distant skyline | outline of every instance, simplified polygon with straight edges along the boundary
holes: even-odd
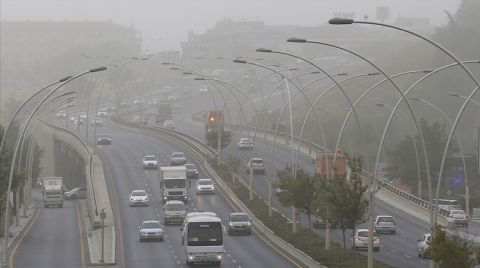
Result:
[[[15,21],[45,21],[49,20],[56,21],[66,20],[71,21],[105,21],[110,20],[114,23],[129,27],[131,26],[142,33],[143,45],[150,44],[150,50],[157,51],[170,49],[179,50],[181,42],[187,40],[188,32],[202,33],[211,28],[218,22],[227,17],[235,21],[243,20],[250,21],[263,21],[268,25],[291,25],[312,26],[325,24],[335,13],[355,13],[357,19],[367,15],[370,20],[376,20],[376,6],[386,6],[390,8],[390,18],[405,17],[429,17],[433,25],[441,25],[448,22],[444,10],[454,14],[462,0],[309,0],[298,0],[294,1],[278,0],[166,0],[65,0],[0,0],[0,20]]]

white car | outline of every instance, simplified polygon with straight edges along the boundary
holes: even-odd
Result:
[[[367,229],[360,229],[356,230],[354,238],[352,240],[352,247],[355,249],[368,249],[369,235],[369,230]],[[379,236],[375,233],[374,232],[373,241],[373,250],[375,251],[379,251],[380,249],[380,240]]]
[[[143,168],[146,169],[157,169],[158,167],[158,158],[156,156],[152,155],[148,155],[143,158]]]
[[[148,206],[149,204],[149,199],[148,195],[145,190],[134,190],[130,193],[129,198],[129,205],[132,206],[139,205]]]
[[[97,112],[97,117],[106,118],[107,116],[107,110],[105,109],[99,109]]]
[[[184,220],[186,215],[187,209],[183,201],[177,200],[169,200],[165,203],[164,210],[164,221],[165,225],[172,224],[182,224]]]
[[[238,141],[237,149],[241,150],[244,149],[249,150],[253,150],[253,143],[252,139],[248,138],[241,138],[239,142]]]
[[[468,227],[468,219],[466,215],[464,210],[450,210],[449,215],[448,213],[447,219],[448,223],[453,227],[457,226],[461,226]]]
[[[160,222],[156,220],[149,220],[147,221],[143,221],[141,226],[138,227],[139,231],[139,238],[140,242],[142,242],[148,240],[156,240],[163,241],[164,239],[164,229]]]
[[[201,194],[208,193],[213,194],[215,193],[215,189],[214,182],[210,179],[199,179],[197,183],[197,187],[196,192],[197,190],[197,194]]]
[[[174,122],[171,120],[165,120],[163,123],[163,127],[165,128],[174,130],[175,128]]]
[[[392,216],[384,215],[380,215],[376,217],[374,224],[374,229],[376,233],[388,233],[395,234],[396,232],[396,225],[394,220]]]
[[[250,170],[252,170],[252,173],[255,174],[265,174],[265,169],[264,162],[262,158],[252,158],[247,162],[246,166],[246,170],[247,174],[250,174]]]
[[[82,198],[86,198],[86,188],[84,187],[76,187],[78,188],[73,188],[72,190],[65,192],[64,193],[64,199],[73,199]]]
[[[430,244],[432,240],[431,234],[429,233],[427,233],[423,235],[422,239],[418,239],[417,242],[417,247],[418,257],[424,258],[428,257],[426,255],[427,248],[428,249]]]
[[[67,113],[64,111],[58,111],[56,115],[57,118],[61,119],[65,119],[67,117]]]

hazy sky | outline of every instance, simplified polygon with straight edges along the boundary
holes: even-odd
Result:
[[[447,22],[444,9],[454,14],[462,0],[67,0],[0,0],[1,19],[11,21],[27,20],[36,21],[52,20],[57,21],[64,19],[74,21],[82,20],[99,21],[111,20],[115,23],[127,26],[133,25],[135,29],[141,31],[144,44],[150,44],[150,50],[180,49],[180,41],[186,41],[189,29],[199,34],[212,27],[219,21],[226,17],[236,20],[261,20],[270,25],[294,25],[313,26],[323,24],[336,12],[355,13],[359,19],[368,14],[370,20],[375,20],[376,6],[390,6],[390,15],[394,18],[399,16],[410,17],[430,17],[432,22],[437,25]],[[162,37],[161,41],[151,42]]]

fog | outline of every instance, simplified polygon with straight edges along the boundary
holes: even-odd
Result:
[[[390,18],[385,22],[391,22],[400,17],[426,17],[431,19],[431,23],[435,25],[441,25],[447,22],[447,17],[444,10],[454,14],[461,0],[307,0],[288,1],[284,0],[245,0],[241,1],[223,0],[144,0],[140,1],[126,0],[40,0],[1,0],[1,19],[9,21],[21,21],[25,20],[38,21],[54,20],[83,21],[83,20],[98,21],[110,20],[124,26],[132,26],[137,30],[141,32],[144,45],[161,38],[162,42],[155,42],[155,50],[180,49],[180,41],[186,41],[188,32],[192,30],[196,33],[203,33],[225,17],[235,20],[258,20],[270,25],[294,25],[309,26],[322,25],[335,14],[342,13],[354,13],[357,19],[363,19],[365,15],[371,20],[376,20],[376,6],[386,6],[390,8]]]

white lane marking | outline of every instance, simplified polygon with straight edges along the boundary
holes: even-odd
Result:
[[[391,252],[396,253],[397,253],[397,251],[393,249],[390,249]]]
[[[427,264],[427,262],[422,260],[423,261],[419,261],[422,262],[420,263]]]
[[[411,258],[411,256],[407,255],[403,255],[407,258]]]
[[[229,254],[226,255],[230,258],[233,257]]]
[[[236,264],[236,260],[234,259],[232,259],[232,263]]]

